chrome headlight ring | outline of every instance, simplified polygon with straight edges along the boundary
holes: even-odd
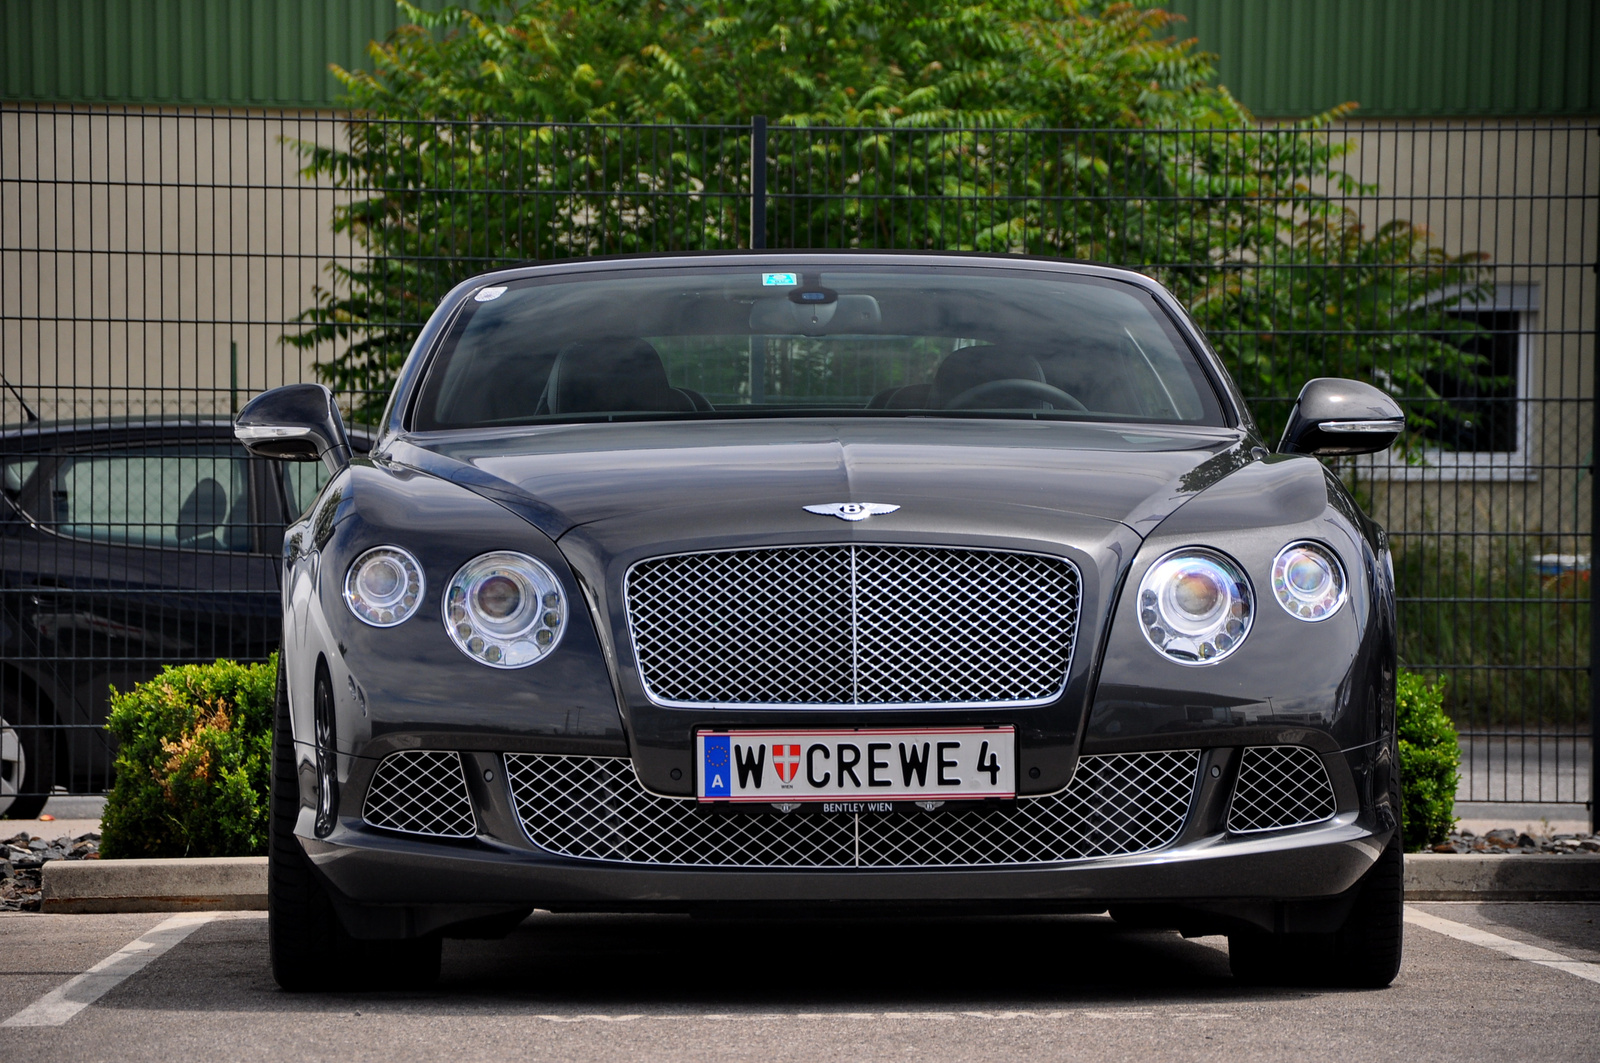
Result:
[[[1320,622],[1336,614],[1348,598],[1348,583],[1343,566],[1334,552],[1322,544],[1310,541],[1298,541],[1286,545],[1273,560],[1271,580],[1274,597],[1289,615],[1305,622]]]
[[[442,610],[447,633],[462,652],[479,663],[498,668],[521,668],[543,659],[557,647],[564,632],[568,613],[567,601],[558,576],[545,563],[515,551],[495,551],[474,558],[459,569],[446,586]]]
[[[1235,652],[1250,632],[1254,613],[1254,595],[1242,566],[1226,555],[1212,548],[1193,546],[1171,551],[1152,564],[1140,582],[1137,600],[1139,625],[1149,645],[1170,660],[1190,667],[1215,664]]]
[[[352,614],[370,626],[385,628],[397,626],[414,615],[422,599],[426,584],[422,568],[413,555],[399,547],[386,545],[369,549],[358,556],[348,569],[344,583],[343,597]]]

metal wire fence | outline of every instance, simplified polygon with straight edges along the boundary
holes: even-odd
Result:
[[[162,663],[266,656],[276,639],[276,559],[283,527],[317,486],[313,475],[246,459],[228,439],[227,416],[252,394],[281,383],[320,378],[334,385],[357,421],[372,414],[434,301],[460,278],[504,263],[585,255],[760,246],[961,249],[1081,258],[1141,268],[1176,290],[1237,376],[1266,432],[1277,430],[1304,379],[1322,374],[1373,378],[1403,397],[1419,430],[1404,449],[1343,467],[1359,498],[1394,537],[1405,666],[1444,677],[1464,745],[1463,800],[1583,806],[1594,774],[1590,558],[1594,532],[1596,262],[1600,257],[1600,126],[1589,122],[1385,123],[1223,130],[856,129],[773,126],[655,126],[393,121],[328,114],[7,106],[0,109],[0,455],[7,503],[0,515],[0,705],[7,751],[0,785],[32,795],[107,785],[106,691],[152,675]]]

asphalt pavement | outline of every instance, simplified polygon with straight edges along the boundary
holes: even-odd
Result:
[[[1380,991],[1241,988],[1229,977],[1224,940],[1122,929],[1103,917],[1081,916],[939,921],[742,922],[681,917],[535,915],[505,941],[447,941],[441,982],[427,992],[286,995],[269,978],[264,919],[259,913],[0,916],[0,1042],[12,1053],[64,1063],[94,1060],[254,1059],[361,1060],[660,1060],[1151,1059],[1440,1060],[1600,1060],[1600,905],[1434,903],[1410,905],[1405,966],[1394,987]]]

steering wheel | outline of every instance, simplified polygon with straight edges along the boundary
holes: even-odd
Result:
[[[986,382],[964,390],[943,405],[945,409],[1005,408],[1036,401],[1046,402],[1059,409],[1068,409],[1085,413],[1091,412],[1083,403],[1065,391],[1043,382],[1024,378],[1008,378]],[[996,400],[1002,396],[1013,396],[1023,401],[1004,406]]]

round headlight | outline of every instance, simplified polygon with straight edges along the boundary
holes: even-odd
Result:
[[[1234,652],[1250,631],[1253,612],[1252,592],[1237,562],[1218,552],[1201,548],[1186,548],[1163,557],[1148,570],[1140,584],[1138,595],[1139,622],[1146,639],[1158,652],[1183,665],[1213,664]]]
[[[404,622],[416,612],[424,590],[425,582],[421,567],[410,553],[397,547],[381,546],[365,551],[349,567],[344,586],[344,598],[352,613],[367,624],[377,627],[392,627]]]
[[[560,641],[566,623],[567,603],[559,581],[548,565],[521,553],[502,551],[481,555],[461,567],[445,590],[444,611],[445,625],[453,641],[467,656],[493,667],[514,668],[530,665],[548,655]]]
[[[1328,548],[1312,542],[1297,542],[1284,547],[1273,561],[1272,584],[1274,595],[1285,610],[1292,616],[1308,622],[1316,622],[1330,617],[1340,609],[1347,596],[1347,586],[1344,571],[1336,556]]]

